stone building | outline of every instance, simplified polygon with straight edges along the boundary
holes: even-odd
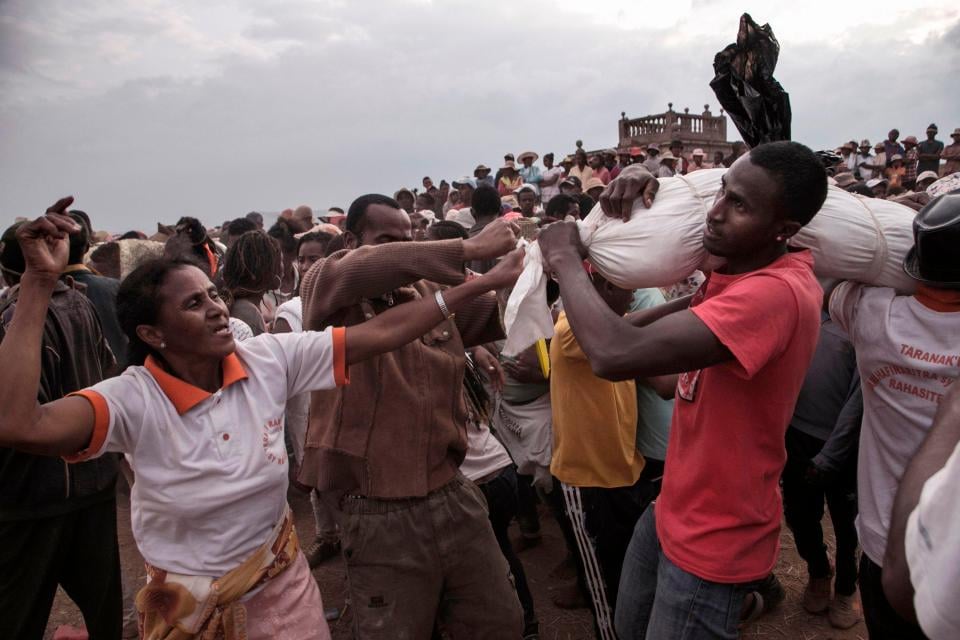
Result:
[[[696,147],[704,150],[707,162],[711,161],[715,152],[720,151],[726,156],[731,153],[733,143],[727,140],[727,119],[722,110],[716,117],[709,111],[709,105],[704,105],[703,114],[691,114],[686,107],[681,114],[673,110],[673,103],[668,103],[668,110],[663,113],[628,119],[624,111],[618,123],[618,150],[636,146],[643,148],[652,143],[657,143],[664,151],[673,140],[680,140],[684,146],[684,155],[688,156]]]

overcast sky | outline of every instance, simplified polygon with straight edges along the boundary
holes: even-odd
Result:
[[[211,226],[253,210],[276,211],[306,202],[318,210],[334,205],[346,207],[358,194],[418,186],[423,175],[449,179],[470,172],[480,161],[495,167],[506,151],[570,152],[578,138],[589,148],[615,145],[620,111],[636,116],[665,111],[668,101],[697,113],[706,102],[719,111],[709,85],[714,54],[735,39],[740,12],[748,10],[759,23],[770,22],[782,46],[776,76],[792,97],[794,138],[818,149],[853,138],[881,139],[892,125],[919,138],[931,120],[939,125],[942,139],[960,123],[960,6],[955,1],[781,2],[746,3],[723,0],[677,0],[657,4],[632,0],[543,0],[471,2],[456,0],[207,0],[200,2],[161,0],[0,0],[0,225],[5,228],[17,215],[39,215],[55,198],[72,192],[99,229],[153,231],[158,220],[171,224],[181,215],[195,215]]]

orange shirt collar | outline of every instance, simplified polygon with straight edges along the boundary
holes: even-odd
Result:
[[[173,404],[179,415],[182,415],[212,395],[208,392],[182,380],[164,370],[152,356],[148,356],[144,365],[157,382],[164,393]],[[236,353],[230,353],[222,362],[223,388],[248,377],[247,373]]]
[[[914,296],[917,300],[926,307],[932,310],[940,312],[960,312],[960,290],[952,290],[935,288],[920,284]]]

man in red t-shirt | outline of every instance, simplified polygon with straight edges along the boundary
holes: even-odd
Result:
[[[773,569],[777,556],[782,505],[777,483],[785,463],[784,436],[817,342],[823,293],[813,273],[810,251],[789,252],[786,242],[819,211],[827,192],[825,169],[808,148],[792,141],[760,145],[731,165],[707,219],[702,243],[707,250],[726,259],[726,267],[711,274],[696,294],[621,319],[602,305],[580,265],[585,252],[574,225],[551,225],[538,238],[544,258],[558,278],[566,315],[581,346],[599,376],[615,380],[680,373],[660,499],[639,520],[624,561],[615,624],[620,638],[735,638],[745,597]]]

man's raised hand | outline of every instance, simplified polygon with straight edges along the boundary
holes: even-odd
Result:
[[[55,279],[59,277],[67,265],[69,254],[69,234],[78,232],[81,228],[65,213],[74,200],[72,195],[59,200],[48,208],[45,215],[22,225],[17,231],[16,237],[24,256],[27,273]]]
[[[498,218],[485,226],[479,234],[463,242],[464,261],[489,259],[501,256],[515,249],[520,227],[514,222]]]

